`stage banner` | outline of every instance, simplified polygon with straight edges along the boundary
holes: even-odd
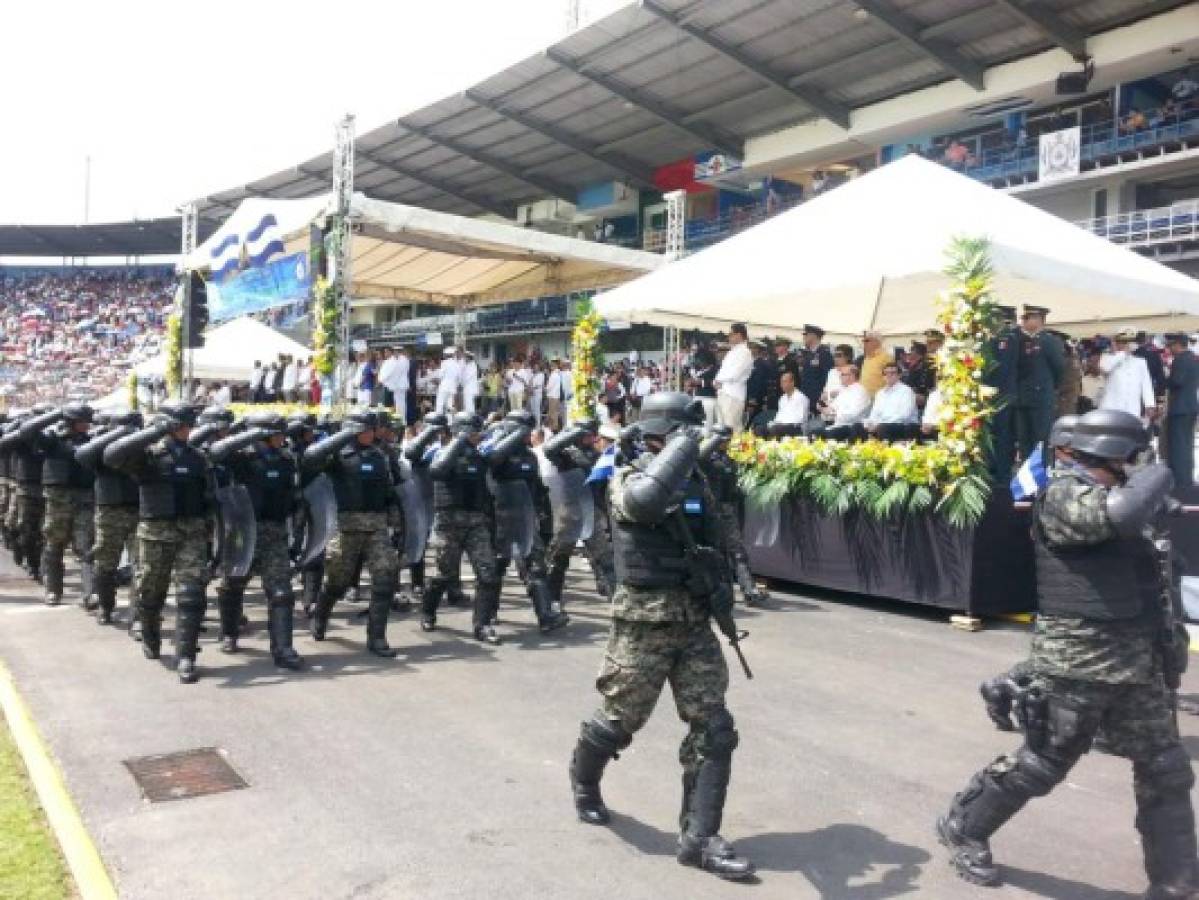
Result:
[[[1039,140],[1039,165],[1038,180],[1043,183],[1077,176],[1080,172],[1080,152],[1081,132],[1078,126],[1040,135]]]
[[[309,253],[301,252],[278,258],[258,266],[243,270],[219,283],[208,283],[210,319],[214,322],[221,322],[249,313],[258,312],[307,300],[310,296],[312,283]]]

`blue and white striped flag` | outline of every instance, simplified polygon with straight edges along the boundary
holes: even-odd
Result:
[[[273,256],[285,252],[285,245],[279,230],[278,221],[273,213],[266,213],[254,227],[244,234],[230,234],[210,250],[210,267],[214,280],[219,280],[229,273],[242,269],[260,266]]]
[[[439,440],[427,447],[422,457],[422,462],[426,464],[431,463],[436,455],[442,447],[442,444]]]
[[[1014,499],[1018,501],[1032,498],[1047,487],[1049,481],[1043,458],[1043,452],[1044,444],[1039,444],[1026,460],[1011,481],[1010,488]]]
[[[614,473],[617,447],[613,445],[603,452],[593,467],[587,479],[587,484],[605,482],[611,479]]]

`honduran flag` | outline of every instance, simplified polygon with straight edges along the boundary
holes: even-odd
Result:
[[[273,213],[266,213],[257,224],[244,234],[229,234],[210,250],[210,267],[214,280],[220,280],[230,273],[242,269],[260,266],[273,256],[285,252],[285,244],[279,231],[277,219]]]
[[[605,482],[611,479],[614,473],[617,448],[613,445],[603,452],[593,467],[587,479],[587,484]]]
[[[1049,481],[1043,458],[1043,452],[1044,444],[1039,444],[1025,461],[1011,481],[1010,488],[1014,499],[1018,501],[1032,498],[1047,487]]]

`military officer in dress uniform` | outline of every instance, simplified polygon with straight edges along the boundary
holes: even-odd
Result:
[[[159,658],[161,618],[173,574],[176,585],[175,641],[177,675],[183,684],[198,680],[196,661],[198,638],[207,604],[205,592],[208,575],[207,545],[210,526],[210,468],[203,454],[187,442],[196,419],[196,409],[180,402],[162,405],[153,425],[113,442],[103,452],[103,464],[130,474],[139,486],[138,552],[140,565],[136,591],[136,616],[140,623],[143,654],[149,659]]]
[[[1025,304],[1022,311],[1020,328],[1017,333],[1018,350],[1017,377],[1015,404],[1015,432],[1021,459],[1027,459],[1037,445],[1047,440],[1056,413],[1058,388],[1063,376],[1065,364],[1063,347],[1058,339],[1044,330],[1047,308]]]
[[[1174,619],[1174,600],[1153,535],[1173,482],[1167,467],[1149,464],[1129,474],[1126,465],[1150,440],[1138,417],[1119,411],[1098,409],[1079,418],[1070,436],[1066,459],[1056,466],[1034,510],[1033,538],[1039,611],[1029,664],[1034,689],[1025,697],[1023,746],[976,773],[936,826],[958,875],[975,884],[994,885],[1000,880],[988,839],[1034,797],[1044,796],[1063,781],[1102,730],[1108,750],[1132,761],[1134,793],[1150,900],[1199,897],[1199,857],[1190,792],[1195,780],[1189,756],[1180,739],[1171,699],[1186,665],[1188,640]]]
[[[990,420],[991,445],[988,466],[993,483],[1000,487],[1006,486],[1010,480],[1016,449],[1016,441],[1014,421],[1018,371],[1021,351],[1021,341],[1016,325],[1016,308],[1009,306],[997,306],[996,333],[989,343],[989,353],[992,363],[991,368],[984,373],[983,384],[995,388],[996,394],[992,401],[995,411]]]
[[[822,343],[825,332],[818,325],[806,324],[803,331],[804,347],[796,356],[799,369],[798,388],[809,400],[809,410],[816,410],[827,382],[828,374],[834,366],[833,356],[827,346]]]
[[[714,502],[697,468],[703,419],[702,404],[683,393],[662,392],[645,399],[639,426],[647,451],[632,464],[618,467],[610,486],[610,507],[618,584],[612,600],[612,626],[604,662],[596,684],[602,698],[601,708],[582,726],[569,771],[577,816],[587,824],[606,825],[611,818],[600,791],[600,781],[607,763],[630,745],[635,734],[645,725],[666,682],[670,682],[679,716],[689,726],[678,755],[683,767],[683,794],[677,860],[733,881],[752,877],[753,867],[719,833],[738,733],[725,703],[729,673],[710,621],[713,592],[731,591],[726,570],[707,569],[688,547],[724,551],[719,518],[710,511]]]

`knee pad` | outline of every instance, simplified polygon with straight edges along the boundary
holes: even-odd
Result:
[[[597,712],[591,719],[582,723],[581,730],[581,738],[614,757],[631,744],[633,735],[625,729],[620,721],[607,718],[601,713]]]
[[[719,760],[726,760],[730,758],[734,749],[738,746],[739,736],[734,726],[734,719],[725,707],[721,707],[708,718],[704,730],[704,757]]]
[[[1032,797],[1045,796],[1065,778],[1071,766],[1023,746],[1017,752],[1015,766],[1003,776],[996,779],[1006,787],[1013,788]]]
[[[1134,773],[1137,781],[1160,793],[1188,793],[1196,782],[1190,758],[1185,748],[1179,744],[1165,750],[1146,760],[1134,763]]]
[[[197,586],[187,586],[180,589],[177,595],[176,602],[178,610],[194,611],[198,610],[201,611],[205,608],[207,603],[203,587]]]
[[[288,584],[273,590],[269,589],[263,590],[270,605],[292,605],[295,601],[294,589]]]

